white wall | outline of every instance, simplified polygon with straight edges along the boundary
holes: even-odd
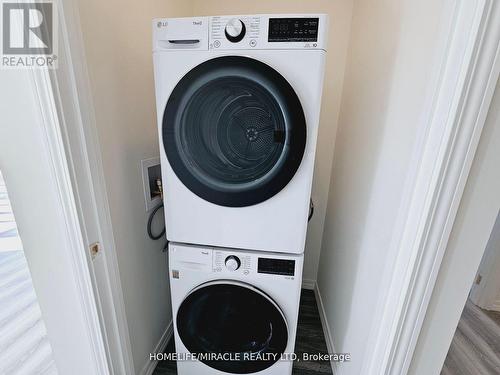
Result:
[[[371,1],[367,0],[355,0],[349,49],[331,180],[318,276],[318,283],[335,350],[352,353],[352,362],[339,367],[339,374],[360,374],[363,356],[372,325],[372,317],[378,301],[382,273],[388,261],[387,254],[401,201],[408,169],[419,132],[419,117],[425,105],[435,56],[445,0],[402,1],[398,0]]]
[[[315,204],[315,214],[309,225],[306,243],[303,278],[310,283],[316,280],[327,201],[334,145],[338,122],[338,117],[348,45],[353,0],[275,0],[259,1],[237,0],[193,0],[193,15],[202,15],[272,13],[328,13],[330,18],[330,26],[325,78],[322,103],[322,108],[314,173],[314,180],[312,190],[312,198]]]
[[[135,371],[138,375],[149,360],[149,354],[154,348],[171,320],[170,299],[166,258],[162,251],[163,241],[150,241],[146,232],[147,215],[145,211],[140,165],[140,160],[159,155],[152,68],[151,20],[155,17],[170,17],[189,16],[191,12],[191,2],[179,1],[121,1],[79,0],[79,8],[99,137],[117,255],[132,348]]]
[[[500,205],[500,170],[498,166],[498,158],[500,147],[500,91],[500,81],[498,81],[492,102],[459,208],[426,314],[409,371],[409,375],[436,375],[440,373],[452,340],[477,269],[496,219]]]

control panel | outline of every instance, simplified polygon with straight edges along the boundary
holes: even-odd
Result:
[[[258,16],[213,16],[210,21],[210,48],[217,49],[223,48],[227,46],[234,46],[239,43],[248,47],[256,46],[260,36],[261,26],[261,18]]]
[[[184,50],[208,50],[212,51],[254,49],[293,49],[326,50],[328,29],[328,16],[324,14],[272,14],[268,15],[242,15],[220,16],[188,18],[161,18],[153,20],[153,51]]]
[[[209,50],[246,49],[326,49],[326,39],[328,19],[326,15],[252,15],[216,16],[210,17],[209,30]]]
[[[262,273],[279,275],[290,276],[295,276],[295,261],[293,260],[284,259],[262,258],[258,257],[258,273]]]
[[[319,18],[270,18],[269,21],[268,42],[318,42],[318,34]]]
[[[295,280],[301,277],[302,263],[303,256],[299,255],[253,252],[235,249],[217,248],[171,243],[169,247],[169,264],[172,279],[179,279],[186,277],[213,278],[237,278],[253,280]]]
[[[213,250],[213,257],[212,272],[227,272],[231,273],[238,272],[246,275],[250,274],[252,265],[251,256],[243,253],[239,253],[219,250]]]
[[[213,253],[212,272],[220,273],[249,275],[250,274],[260,274],[279,275],[292,277],[296,275],[296,263],[294,259],[278,256],[274,257],[258,256],[261,254],[251,254],[243,252],[220,249],[214,249]]]

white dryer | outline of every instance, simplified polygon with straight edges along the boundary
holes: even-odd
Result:
[[[167,229],[167,239],[175,242],[290,253],[302,253],[304,248],[319,118],[326,49],[327,15],[249,15],[154,20],[153,29],[155,83]]]
[[[293,363],[291,354],[294,350],[301,285],[303,255],[242,251],[229,249],[182,245],[169,243],[169,267],[176,352],[178,356],[177,367],[179,375],[223,375],[232,374],[291,375]]]

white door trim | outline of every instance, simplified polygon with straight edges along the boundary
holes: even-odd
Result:
[[[60,137],[56,156],[58,160],[65,160],[68,169],[64,182],[73,195],[72,215],[79,219],[78,230],[81,242],[84,246],[85,253],[78,255],[79,266],[83,268],[83,259],[86,267],[90,272],[90,284],[85,284],[84,298],[89,303],[89,288],[93,289],[93,304],[97,303],[97,322],[94,315],[88,320],[96,333],[98,328],[104,341],[103,346],[96,346],[99,361],[107,364],[105,373],[121,375],[135,373],[116,252],[99,145],[94,111],[86,62],[77,4],[75,0],[67,0],[63,2],[57,2],[59,15],[59,35],[58,69],[34,75],[36,84],[43,97],[53,96],[52,116],[58,116],[60,125]],[[99,268],[95,264],[96,260],[92,260],[88,251],[89,244],[99,242],[101,250]]]
[[[32,76],[32,88],[39,105],[46,145],[50,155],[50,162],[57,185],[58,194],[66,226],[68,245],[68,251],[71,256],[73,273],[80,293],[78,295],[87,324],[87,329],[92,345],[95,369],[97,374],[109,374],[108,364],[97,306],[86,255],[86,246],[83,239],[77,210],[61,132],[59,126],[59,118],[54,99],[48,71],[44,70],[31,70]]]
[[[407,182],[404,200],[400,210],[401,226],[397,229],[389,250],[394,260],[387,268],[383,286],[384,296],[375,313],[374,326],[369,338],[370,349],[364,362],[362,374],[402,375],[407,373],[453,224],[482,130],[498,76],[499,67],[498,60],[500,13],[500,4],[492,0],[454,0],[454,14],[443,65],[438,67],[438,77],[433,101],[423,125],[423,139],[416,151],[414,170]]]

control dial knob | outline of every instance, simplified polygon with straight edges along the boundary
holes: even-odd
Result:
[[[241,262],[239,258],[235,256],[231,255],[225,259],[225,265],[227,269],[231,271],[235,271],[239,269],[241,265]]]
[[[240,41],[244,38],[246,32],[246,28],[245,25],[241,20],[236,18],[231,18],[226,25],[225,30],[225,34],[227,39],[231,42],[236,43]]]

